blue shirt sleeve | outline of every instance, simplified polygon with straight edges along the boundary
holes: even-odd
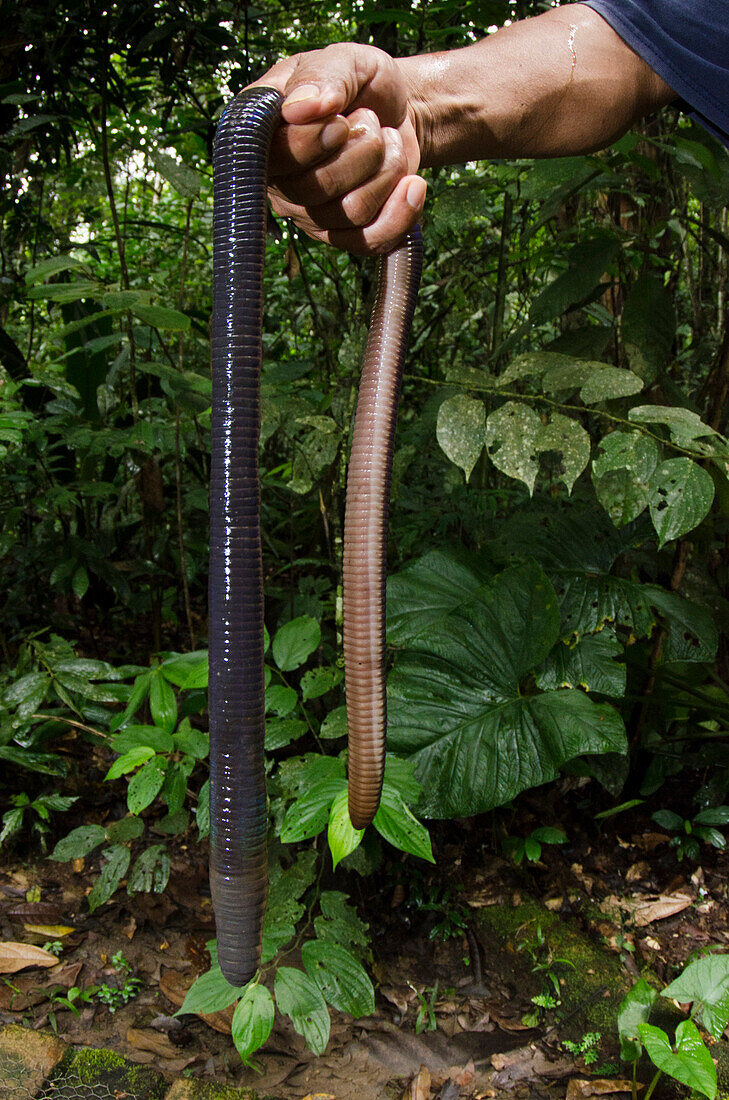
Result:
[[[682,109],[716,136],[729,148],[729,0],[601,0],[586,0],[587,4],[601,15],[623,39],[683,100]]]

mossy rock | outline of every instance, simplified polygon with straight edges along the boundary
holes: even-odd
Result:
[[[121,1055],[101,1049],[83,1048],[69,1051],[52,1079],[54,1100],[77,1100],[80,1086],[87,1091],[90,1099],[103,1100],[126,1095],[134,1100],[162,1100],[169,1086],[162,1075],[149,1067],[136,1065],[125,1060]]]
[[[577,1041],[587,1032],[599,1032],[602,1038],[600,1054],[614,1059],[618,1052],[617,1013],[621,1002],[636,980],[625,971],[618,956],[591,940],[574,921],[551,911],[534,899],[528,899],[513,907],[493,906],[481,910],[481,931],[485,951],[500,953],[506,970],[514,974],[522,986],[532,982],[536,993],[543,988],[543,971],[534,972],[534,963],[551,959],[551,968],[560,981],[561,1003],[557,1015],[555,1038]],[[720,1040],[710,1044],[710,1051],[717,1065],[718,1088],[717,1100],[729,1100],[729,1043]],[[662,1028],[672,1036],[676,1026],[685,1017],[669,999],[659,997],[654,1005],[650,1022]],[[642,975],[659,991],[663,986],[649,970]],[[644,1079],[652,1070],[646,1058],[644,1069]]]

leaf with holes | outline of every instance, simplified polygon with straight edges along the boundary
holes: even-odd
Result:
[[[318,622],[310,616],[304,615],[290,621],[279,629],[273,638],[272,649],[274,659],[278,667],[283,671],[290,671],[300,667],[317,648],[321,640],[321,632]]]
[[[698,526],[708,513],[714,497],[714,484],[709,474],[689,458],[682,457],[664,461],[655,471],[649,484],[649,508],[652,521],[659,538],[659,548],[668,541],[680,537]]]
[[[119,845],[112,845],[102,853],[105,863],[88,896],[89,909],[93,913],[95,909],[109,900],[116,890],[127,871],[130,860],[130,853],[127,847]]]
[[[462,394],[447,398],[441,405],[437,417],[436,437],[441,448],[449,459],[463,471],[467,482],[484,446],[485,440],[485,412],[483,402]]]
[[[508,476],[523,481],[532,495],[539,467],[537,452],[537,442],[542,426],[539,416],[531,409],[521,403],[507,402],[488,416],[485,440],[490,459],[496,467]]]
[[[562,471],[559,477],[570,494],[577,478],[589,463],[591,446],[589,436],[582,426],[574,419],[556,413],[552,416],[549,424],[541,426],[535,442],[536,450],[541,453],[549,451],[557,452],[561,457]]]
[[[653,439],[639,432],[621,432],[615,431],[604,437],[599,443],[597,455],[592,464],[593,480],[598,498],[616,526],[622,526],[636,518],[648,505],[650,480],[660,460],[660,448]]]

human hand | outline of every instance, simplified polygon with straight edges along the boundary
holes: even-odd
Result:
[[[276,64],[253,85],[275,87],[286,96],[282,111],[282,124],[273,138],[269,168],[269,194],[275,214],[291,218],[310,236],[354,253],[369,255],[389,251],[419,221],[426,196],[426,182],[415,174],[421,159],[413,111],[404,79],[392,57],[373,46],[344,43],[293,56]]]

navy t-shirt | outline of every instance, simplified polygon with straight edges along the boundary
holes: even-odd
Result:
[[[683,100],[682,107],[686,113],[704,126],[729,147],[729,0],[584,0],[587,4],[601,15],[623,39]]]

